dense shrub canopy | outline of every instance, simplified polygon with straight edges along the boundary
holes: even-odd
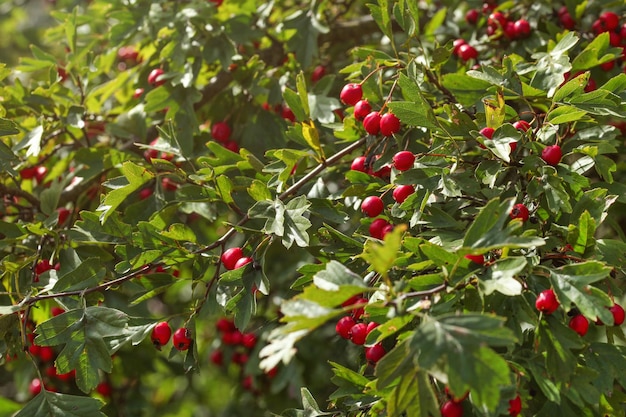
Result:
[[[0,287],[1,415],[34,416],[273,416],[622,416],[625,412],[626,339],[623,332],[626,259],[626,168],[624,160],[626,124],[626,8],[619,2],[579,1],[335,1],[171,0],[11,1],[0,4],[0,192]]]

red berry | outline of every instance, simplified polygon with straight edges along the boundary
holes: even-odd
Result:
[[[367,157],[363,156],[358,156],[360,157],[355,158],[352,163],[351,166],[351,170],[353,170],[361,172],[367,172],[367,170],[365,166]]]
[[[393,191],[392,195],[395,201],[400,204],[404,202],[409,196],[415,192],[415,188],[411,185],[401,185],[397,187]]]
[[[173,339],[173,343],[175,348],[180,351],[184,351],[188,350],[191,345],[192,341],[189,329],[185,328],[180,328],[174,332]]]
[[[56,356],[56,355],[53,348],[49,346],[43,346],[40,348],[39,355],[40,359],[44,362],[50,362],[54,360]]]
[[[34,396],[40,393],[43,387],[42,381],[40,379],[36,378],[34,379],[33,379],[29,385],[29,390],[30,394]]]
[[[609,308],[609,309],[613,315],[614,319],[614,326],[619,326],[623,324],[625,320],[625,310],[618,304],[614,304],[613,306]]]
[[[58,224],[61,225],[65,223],[69,217],[72,211],[66,208],[62,207],[57,209],[58,217]]]
[[[249,356],[245,353],[239,352],[235,352],[232,357],[232,362],[236,364],[243,365],[249,360]]]
[[[523,120],[519,120],[513,123],[513,127],[522,132],[527,132],[531,127],[529,123],[527,121]]]
[[[134,46],[122,46],[118,51],[118,57],[122,60],[124,60],[138,62],[139,53]]]
[[[362,306],[357,308],[352,311],[352,317],[356,320],[360,319],[363,316],[364,312],[364,307],[368,302],[367,298],[359,297],[351,304],[357,304]]]
[[[242,341],[243,335],[239,330],[232,330],[234,331],[224,333],[221,338],[223,343],[229,345],[240,345]]]
[[[63,374],[57,374],[56,377],[60,380],[66,382],[68,382],[74,379],[75,379],[76,371],[74,370],[72,370]],[[56,368],[54,368],[55,370],[56,373]]]
[[[507,21],[503,31],[505,35],[508,39],[516,39],[518,38],[517,33],[515,29],[515,23],[511,21]]]
[[[489,15],[487,22],[488,25],[494,27],[499,27],[503,28],[505,27],[508,20],[507,19],[503,13],[499,12],[494,12]]]
[[[386,353],[385,349],[380,342],[370,347],[366,347],[365,352],[365,356],[367,361],[375,365]]]
[[[441,409],[441,413],[442,417],[463,417],[463,406],[459,403],[452,401],[454,400],[450,400],[443,404]]]
[[[37,167],[27,167],[20,170],[20,177],[23,179],[31,179],[35,177]]]
[[[340,94],[340,98],[342,102],[343,102],[347,105],[354,106],[358,101],[362,99],[362,88],[360,84],[354,83],[349,83],[344,86]]]
[[[598,20],[602,22],[602,26],[605,31],[613,31],[619,27],[619,16],[613,12],[607,11],[600,15]]]
[[[45,166],[37,166],[35,169],[35,178],[38,182],[42,183],[45,178],[47,174],[48,170]]]
[[[364,119],[371,111],[371,106],[368,100],[366,99],[362,99],[357,102],[354,106],[354,117],[358,120],[360,121]]]
[[[234,141],[233,140],[229,140],[222,144],[224,148],[225,148],[231,151],[232,152],[237,153],[239,152],[239,148],[238,144]]]
[[[296,121],[296,117],[292,110],[287,106],[283,104],[281,112],[281,117],[286,120],[291,122],[295,122]]]
[[[467,23],[471,25],[475,25],[478,21],[479,15],[479,11],[476,9],[470,9],[466,12],[465,17],[465,19]]]
[[[226,318],[219,318],[216,323],[216,327],[219,332],[225,333],[234,331],[236,328],[233,321]]]
[[[518,19],[514,24],[514,29],[515,37],[518,38],[525,38],[531,35],[531,29],[530,25],[528,21],[524,19]]]
[[[457,56],[459,56],[459,49],[462,45],[466,45],[467,43],[464,39],[460,38],[453,40],[453,48],[452,53]]]
[[[234,247],[226,250],[222,253],[221,257],[221,261],[226,269],[230,270],[235,269],[236,264],[243,256],[243,250],[239,247]]]
[[[389,233],[393,231],[394,230],[394,226],[391,224],[387,224],[382,230],[382,235],[381,239],[384,239],[384,236]]]
[[[521,412],[522,407],[522,403],[521,399],[519,395],[518,395],[513,399],[508,402],[510,406],[508,410],[510,416],[514,417],[518,416]]]
[[[458,56],[464,61],[468,61],[471,59],[475,59],[478,57],[478,53],[476,49],[470,45],[468,44],[464,44],[459,47],[458,52]]]
[[[353,325],[350,331],[350,339],[354,344],[359,345],[364,345],[367,334],[367,325],[364,323],[358,323]]]
[[[232,132],[230,126],[226,122],[222,121],[216,123],[212,125],[211,130],[211,134],[213,138],[217,141],[222,143],[226,143],[230,138]]]
[[[562,153],[561,149],[559,145],[552,145],[548,146],[542,150],[541,158],[548,164],[554,166],[558,165],[562,157]]]
[[[510,213],[509,214],[510,218],[515,219],[520,219],[525,222],[529,219],[529,212],[527,207],[523,204],[519,203],[514,205]]]
[[[112,389],[110,384],[106,382],[101,382],[101,383],[97,385],[96,390],[99,394],[105,397],[109,397],[112,393]]]
[[[311,79],[314,83],[320,80],[326,73],[326,67],[322,65],[317,65],[319,66],[316,66],[311,75]]]
[[[253,349],[256,344],[257,340],[256,334],[252,333],[245,333],[243,334],[242,335],[242,345],[247,348],[249,349]]]
[[[552,289],[548,289],[543,291],[537,296],[535,304],[536,308],[540,311],[546,314],[551,314],[557,310],[560,305],[553,290]]]
[[[151,338],[152,342],[156,348],[160,350],[161,346],[165,345],[169,342],[172,332],[170,327],[167,322],[159,322],[153,329],[151,334]]]
[[[219,366],[223,364],[223,353],[221,350],[217,349],[213,351],[212,350],[210,357],[211,362],[214,364]]]
[[[393,165],[397,170],[401,171],[405,171],[412,168],[415,160],[415,156],[412,152],[408,151],[400,151],[394,155],[392,159]]]
[[[492,139],[495,129],[494,129],[490,127],[485,127],[480,130],[480,134],[484,136],[489,139]]]
[[[384,209],[384,203],[380,197],[376,196],[369,196],[364,199],[361,205],[361,211],[369,217],[376,217],[382,213]]]
[[[149,74],[147,79],[148,83],[155,87],[162,85],[166,82],[166,79],[162,76],[164,75],[164,71],[163,70],[159,68],[154,68]]]
[[[567,10],[566,6],[562,6],[564,7],[561,9],[565,9],[565,13],[559,15],[559,19],[564,28],[571,30],[575,28],[576,26],[576,22]]]
[[[399,132],[401,125],[400,121],[397,116],[392,113],[386,113],[381,117],[380,122],[380,132],[385,136],[391,136],[398,132]]]
[[[38,357],[39,356],[41,351],[41,347],[37,345],[34,344],[30,344],[28,348],[30,353],[34,356]]]
[[[222,5],[223,1],[224,0],[208,0],[212,3],[215,4],[216,7],[218,7]]]
[[[234,269],[237,269],[242,267],[252,262],[253,260],[253,258],[249,257],[243,257],[238,260],[237,261],[234,266]]]
[[[39,275],[51,269],[52,269],[52,265],[48,259],[42,259],[36,264],[35,268],[35,272],[38,276]]]
[[[161,181],[161,184],[164,190],[175,191],[179,188],[179,184],[171,178],[167,177],[163,177]]]
[[[51,312],[52,316],[55,317],[64,313],[65,311],[63,308],[55,306],[56,307],[52,307]]]
[[[378,239],[383,239],[383,230],[385,227],[390,225],[390,223],[386,220],[381,218],[377,218],[379,219],[376,219],[370,224],[369,229],[370,236],[375,238]]]
[[[371,135],[377,135],[380,131],[380,127],[381,117],[379,113],[375,111],[370,112],[363,120],[363,125],[367,133]]]
[[[133,98],[136,99],[140,98],[143,94],[144,93],[144,89],[142,88],[136,88],[133,94]]]
[[[139,191],[139,196],[140,200],[144,200],[148,198],[153,194],[153,190],[150,188],[145,188]]]
[[[340,319],[337,323],[335,329],[337,334],[339,334],[342,338],[346,339],[350,339],[350,332],[351,328],[355,325],[354,319],[350,316],[345,316]]]
[[[573,330],[581,336],[584,336],[587,332],[589,327],[589,323],[588,319],[581,314],[577,314],[571,318],[568,325]]]
[[[464,256],[464,257],[474,263],[481,265],[483,265],[485,261],[484,257],[485,256],[481,254],[477,255],[468,254]]]

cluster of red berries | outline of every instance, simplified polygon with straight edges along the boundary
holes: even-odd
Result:
[[[37,165],[32,167],[27,167],[20,170],[20,177],[24,180],[29,180],[33,179],[37,181],[37,183],[42,183],[44,180],[48,172],[48,170],[45,166],[41,165]]]
[[[357,345],[364,345],[368,334],[379,325],[372,321],[368,323],[362,321],[364,313],[364,306],[369,301],[360,295],[356,295],[342,303],[342,307],[359,306],[353,309],[351,315],[342,317],[336,324],[335,329],[337,334]],[[368,362],[374,365],[387,353],[381,342],[365,348],[365,357]]]
[[[244,266],[253,261],[253,258],[251,257],[244,256],[242,248],[238,247],[234,247],[228,249],[223,252],[220,259],[225,268],[229,270],[237,269]]]
[[[229,124],[225,121],[221,121],[214,123],[211,127],[211,134],[212,138],[226,148],[235,153],[239,151],[239,145],[231,138],[232,130]]]
[[[343,103],[349,106],[354,106],[354,116],[357,120],[361,121],[366,132],[371,135],[378,135],[379,133],[387,137],[399,132],[401,125],[400,120],[393,113],[389,112],[381,115],[379,111],[372,110],[372,106],[368,100],[363,98],[363,93],[361,84],[357,83],[349,83],[343,87],[340,94],[340,98]]]
[[[251,353],[257,344],[258,339],[255,333],[247,332],[242,332],[237,329],[233,321],[227,318],[220,318],[216,323],[216,328],[220,336],[221,345],[212,351],[210,357],[211,362],[218,366],[222,366],[226,365],[225,357],[230,357],[230,362],[243,368],[248,361]],[[241,385],[245,389],[254,391],[254,379],[252,375],[242,375]],[[274,378],[277,373],[277,367],[264,374],[270,379]]]
[[[168,343],[171,337],[174,348],[180,351],[185,351],[189,349],[193,342],[191,332],[188,328],[184,327],[178,329],[172,334],[172,330],[168,322],[159,322],[154,327],[151,333],[151,340],[154,346],[159,350]]]
[[[535,304],[537,310],[546,314],[552,314],[559,308],[560,304],[553,289],[548,289],[543,291],[537,296]],[[573,310],[574,311],[572,316],[568,323],[569,327],[581,336],[585,336],[589,328],[589,320],[583,315]],[[620,326],[624,323],[626,315],[623,307],[616,303],[608,309],[609,309],[613,316],[614,321],[613,326]],[[600,320],[596,321],[596,325],[604,325]]]

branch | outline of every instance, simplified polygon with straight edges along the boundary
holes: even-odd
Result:
[[[40,206],[40,201],[36,197],[29,193],[18,188],[13,187],[9,187],[3,184],[0,184],[0,192],[3,196],[14,195],[23,198],[29,202],[32,206],[39,210]]]

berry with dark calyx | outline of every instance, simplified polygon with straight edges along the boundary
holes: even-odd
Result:
[[[341,101],[347,105],[354,106],[358,101],[362,99],[363,94],[361,85],[357,83],[349,83],[344,86],[340,94]]]
[[[442,417],[463,417],[463,407],[460,403],[450,400],[443,404],[441,409],[441,413]]]
[[[354,106],[354,116],[357,120],[361,121],[362,120],[370,113],[372,109],[370,104],[368,100],[366,99],[362,99],[357,102]]]
[[[243,256],[243,250],[239,247],[234,247],[228,249],[223,252],[220,259],[222,263],[226,269],[231,270],[235,269],[236,264]]]
[[[464,61],[468,61],[472,59],[476,59],[478,57],[478,53],[476,49],[472,46],[468,44],[464,44],[459,47],[458,51],[458,55],[460,59]]]
[[[371,135],[375,135],[379,133],[380,129],[381,115],[376,111],[371,111],[363,120],[363,125],[367,133]]]
[[[377,218],[379,219],[376,219],[370,224],[369,229],[370,236],[381,240],[383,239],[383,230],[385,227],[390,225],[390,223],[386,220],[381,218]]]
[[[350,339],[350,332],[351,328],[355,325],[354,319],[350,316],[345,316],[340,319],[337,323],[335,329],[337,334],[339,334],[342,338],[346,339]]]
[[[415,156],[412,152],[408,151],[399,151],[392,157],[393,165],[397,170],[401,171],[405,171],[412,168],[415,160]]]
[[[409,196],[415,192],[415,188],[411,185],[399,185],[399,186],[395,188],[392,194],[393,197],[395,201],[399,204],[403,203]]]
[[[529,210],[524,204],[520,203],[514,205],[509,214],[510,218],[513,219],[520,219],[524,222],[526,222],[529,218]]]
[[[610,11],[606,11],[601,14],[597,20],[601,22],[602,32],[607,31],[613,31],[619,27],[619,16],[615,13]]]
[[[361,205],[361,211],[369,217],[376,217],[382,213],[384,209],[384,203],[380,197],[376,196],[369,196],[364,199]]]
[[[364,156],[360,156],[356,158],[352,162],[351,166],[351,170],[362,172],[367,172],[366,166],[366,162],[367,158]]]
[[[253,258],[249,257],[243,257],[238,260],[237,261],[234,266],[234,269],[237,269],[242,267],[252,262],[253,262]]]
[[[232,132],[230,126],[226,122],[222,121],[216,123],[212,125],[211,130],[211,136],[217,141],[221,143],[226,143],[230,138]]]
[[[367,325],[364,323],[356,323],[350,330],[350,339],[354,344],[359,345],[363,345],[365,342],[367,334]]]
[[[478,265],[482,265],[486,262],[485,261],[484,255],[481,254],[477,255],[468,254],[464,256],[464,257],[472,262],[478,264]]]
[[[174,332],[173,337],[173,344],[176,349],[180,351],[185,351],[189,349],[192,343],[191,335],[189,329],[185,328],[179,328]]]
[[[400,121],[397,116],[392,113],[386,113],[381,117],[380,122],[380,131],[382,135],[387,137],[391,136],[400,131],[401,125]]]
[[[155,325],[152,331],[151,335],[151,339],[153,344],[156,348],[160,350],[162,346],[166,345],[169,342],[172,332],[171,328],[167,322],[160,322]]]
[[[557,299],[553,289],[548,289],[543,291],[537,296],[535,304],[537,310],[546,314],[551,314],[555,312],[558,308],[560,304]]]
[[[562,157],[562,153],[561,149],[559,145],[552,145],[548,146],[542,150],[541,158],[548,164],[552,166],[558,165]]]
[[[372,364],[376,364],[386,353],[385,349],[380,342],[370,347],[365,347],[365,356],[367,361]]]
[[[148,83],[155,87],[163,85],[166,81],[166,80],[163,75],[164,75],[164,71],[163,70],[159,68],[154,68],[149,74],[147,79]]]
[[[609,308],[614,318],[614,326],[619,326],[623,324],[625,320],[625,311],[623,307],[618,304],[614,304],[613,306]]]
[[[588,319],[581,314],[577,314],[571,318],[568,325],[573,330],[581,336],[584,336],[587,332],[589,327],[589,323]]]
[[[510,400],[509,401],[509,406],[508,413],[509,411],[509,416],[514,417],[518,416],[521,412],[522,407],[522,403],[521,399],[519,395],[517,395],[514,399]]]

